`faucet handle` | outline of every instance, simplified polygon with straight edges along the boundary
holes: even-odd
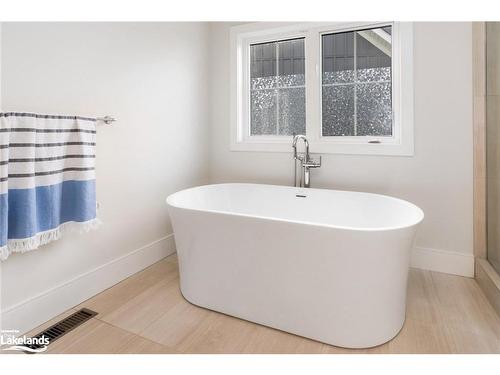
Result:
[[[317,168],[321,167],[322,162],[322,158],[320,154],[319,158],[319,162],[314,161],[312,158],[311,158],[303,163],[303,166],[310,168]]]

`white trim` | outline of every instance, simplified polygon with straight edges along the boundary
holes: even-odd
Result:
[[[230,39],[230,98],[231,102],[230,151],[291,152],[291,136],[248,136],[249,103],[248,92],[249,64],[243,63],[248,60],[248,46],[253,43],[292,38],[305,37],[306,74],[306,134],[310,143],[310,151],[315,153],[386,155],[395,155],[412,156],[414,152],[413,117],[413,23],[379,22],[361,23],[304,23],[298,24],[256,23],[231,28]],[[321,55],[320,46],[322,33],[351,30],[363,27],[376,27],[385,25],[393,25],[393,48],[392,69],[393,85],[394,133],[393,137],[321,137]],[[378,144],[367,143],[374,140],[383,142]]]
[[[175,252],[174,236],[171,234],[164,237],[86,272],[39,294],[29,298],[13,306],[7,307],[1,311],[2,320],[0,325],[5,329],[17,329],[22,334],[30,330],[90,298],[99,293]]]
[[[451,274],[468,277],[474,277],[474,256],[471,254],[465,254],[443,250],[437,249],[419,247],[415,247],[412,252],[411,259],[411,267]]]

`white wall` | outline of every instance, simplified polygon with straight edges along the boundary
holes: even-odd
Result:
[[[414,157],[337,155],[323,155],[323,165],[321,169],[312,171],[312,186],[317,187],[382,193],[406,199],[420,206],[426,214],[417,239],[417,246],[412,261],[414,266],[470,276],[473,272],[472,237],[472,109],[471,23],[416,23],[414,28],[415,132],[415,153]],[[229,152],[230,139],[229,92],[229,23],[211,23],[210,79],[211,160],[210,165],[211,182],[241,181],[290,185],[292,180],[292,158],[290,153]]]
[[[119,120],[112,125],[98,127],[97,165],[97,194],[100,207],[98,214],[104,223],[100,229],[85,235],[71,234],[52,244],[26,254],[13,255],[2,264],[2,307],[5,328],[25,329],[44,321],[78,301],[94,294],[173,251],[172,238],[166,236],[172,232],[164,200],[168,194],[186,187],[206,183],[208,179],[207,54],[208,25],[203,23],[146,23],[4,23],[2,35],[2,101],[0,107],[5,111],[24,111],[54,114],[76,114],[88,116],[113,115]],[[153,242],[153,245],[129,256],[125,255]]]

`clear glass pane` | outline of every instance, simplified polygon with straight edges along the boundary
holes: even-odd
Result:
[[[322,80],[323,84],[327,84],[353,82],[354,80],[354,32],[347,32],[345,33],[328,34],[322,36]]]
[[[362,136],[392,136],[392,103],[391,82],[387,83],[369,83],[356,85],[357,109],[357,135]]]
[[[374,81],[391,81],[391,65],[392,45],[391,26],[388,27],[363,30],[356,32],[356,63],[357,81],[361,82]]]
[[[259,90],[251,92],[251,122],[250,131],[251,135],[275,135],[277,132],[277,112],[276,103],[277,105],[276,95],[277,91],[273,89],[269,90]]]
[[[278,89],[279,115],[279,135],[305,134],[305,88],[290,88],[286,89]]]
[[[271,42],[269,43],[256,44],[250,46],[250,77],[251,89],[263,89],[276,87],[277,79],[276,74],[277,76],[276,42]]]
[[[354,130],[354,85],[338,85],[336,86],[324,86],[322,89],[322,132],[323,136],[351,136],[355,135]]]
[[[289,40],[278,42],[278,51],[279,56],[278,63],[278,87],[284,87],[303,86],[305,83],[305,56],[304,39],[296,39],[292,40]]]

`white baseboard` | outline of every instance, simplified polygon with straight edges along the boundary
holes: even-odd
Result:
[[[411,258],[411,267],[434,271],[451,274],[468,277],[474,277],[474,258],[472,254],[464,254],[442,250],[419,247],[414,247]]]
[[[8,308],[2,311],[2,328],[19,330],[23,334],[108,288],[175,252],[174,236],[171,234],[162,238],[82,274],[51,289]]]

